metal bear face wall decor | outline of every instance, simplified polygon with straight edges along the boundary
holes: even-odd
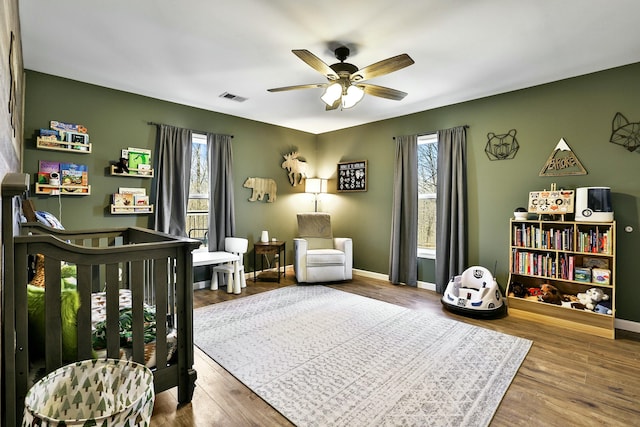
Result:
[[[496,135],[495,133],[491,132],[487,134],[488,141],[485,147],[485,152],[490,160],[500,160],[513,159],[519,149],[519,145],[515,136],[516,134],[516,129],[511,129],[508,133]]]

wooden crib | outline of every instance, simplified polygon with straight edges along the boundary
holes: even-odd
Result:
[[[70,362],[63,359],[61,264],[66,263],[75,265],[79,307],[76,314],[77,349],[72,352],[76,361],[97,357],[92,345],[92,294],[102,291],[106,315],[106,357],[119,358],[122,354],[119,320],[119,295],[127,288],[131,306],[131,345],[128,353],[134,361],[144,364],[148,361],[149,343],[145,344],[145,329],[143,308],[155,307],[155,342],[151,343],[156,363],[153,367],[155,392],[159,393],[177,386],[179,403],[191,401],[197,375],[193,367],[193,337],[192,250],[201,245],[198,240],[176,237],[141,228],[131,227],[100,230],[70,231],[53,229],[37,223],[20,223],[20,214],[23,200],[29,188],[29,176],[25,174],[7,174],[2,184],[2,241],[3,245],[2,320],[2,424],[7,427],[21,424],[25,393],[38,377]],[[45,357],[36,361],[30,352],[28,299],[29,261],[36,254],[44,255],[44,300],[45,332],[41,350]],[[172,334],[175,339],[170,343],[167,336]]]

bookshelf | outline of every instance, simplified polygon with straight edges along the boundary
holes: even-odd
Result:
[[[616,226],[615,221],[606,223],[532,220],[517,220],[511,219],[510,226],[509,282],[507,292],[509,315],[530,319],[610,338],[615,338],[615,246]],[[608,301],[611,305],[612,314],[606,314],[578,308],[572,308],[569,296],[584,292],[592,288],[601,288],[608,297]],[[553,285],[567,299],[561,304],[552,304],[537,300],[535,296],[514,296],[514,285],[521,285],[525,288],[539,288],[543,284]]]
[[[61,151],[70,153],[85,154],[90,154],[92,151],[92,147],[91,143],[86,143],[88,144],[74,142],[62,141],[51,138],[41,137],[37,137],[36,142],[36,148],[46,150]]]

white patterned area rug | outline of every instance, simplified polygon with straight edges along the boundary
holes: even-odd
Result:
[[[322,286],[290,286],[194,310],[194,336],[196,345],[297,426],[484,426],[489,424],[503,396],[529,350],[531,341],[459,322],[422,311],[414,310]]]

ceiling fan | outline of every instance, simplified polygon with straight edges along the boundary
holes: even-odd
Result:
[[[326,110],[333,110],[339,107],[346,108],[351,108],[361,100],[365,94],[393,100],[402,100],[408,93],[393,89],[362,82],[370,79],[388,74],[414,64],[413,59],[407,54],[398,55],[375,63],[360,69],[352,64],[344,62],[348,57],[350,52],[348,47],[342,46],[335,49],[335,57],[341,62],[329,65],[307,50],[291,50],[299,58],[328,79],[326,83],[309,84],[290,86],[268,89],[269,92],[278,92],[292,90],[314,88],[325,88],[325,92],[321,98],[326,104]]]

